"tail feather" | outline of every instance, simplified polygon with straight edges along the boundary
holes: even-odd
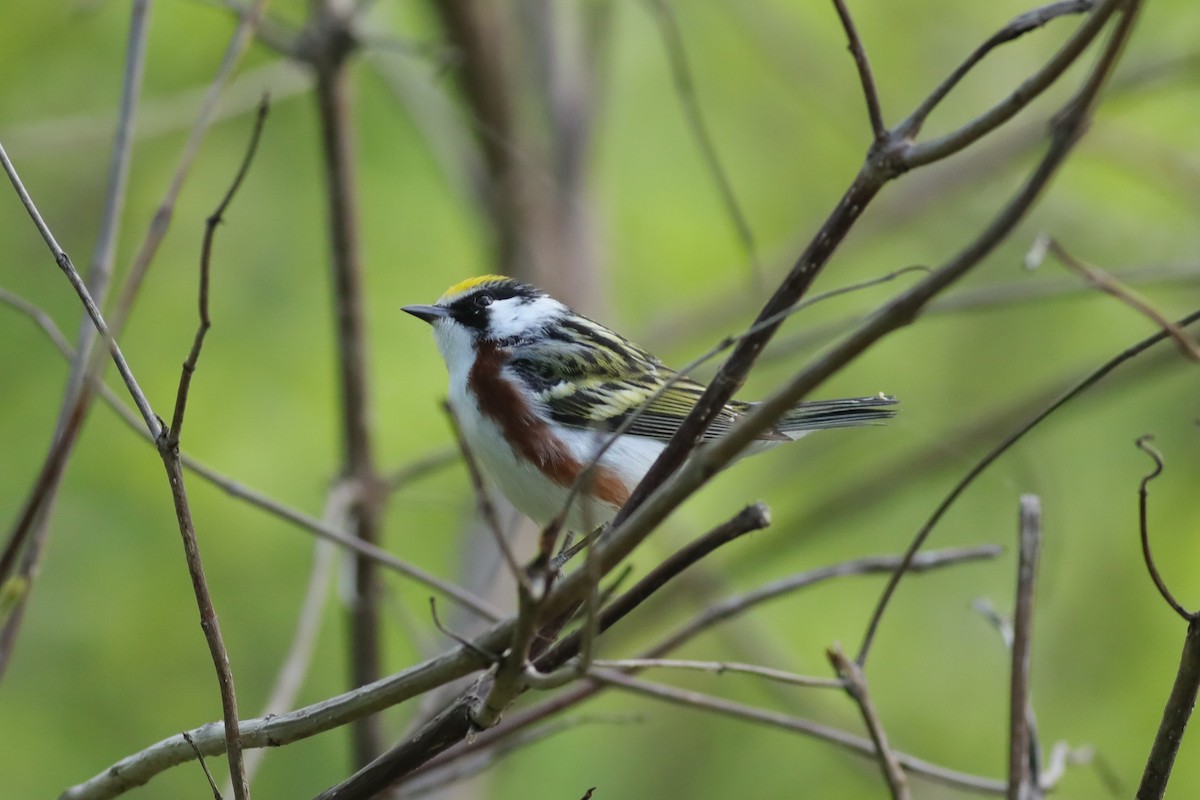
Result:
[[[859,426],[887,420],[895,416],[896,410],[889,407],[899,405],[897,398],[881,394],[874,396],[803,402],[791,409],[777,422],[776,429],[785,434],[800,433],[822,429]]]

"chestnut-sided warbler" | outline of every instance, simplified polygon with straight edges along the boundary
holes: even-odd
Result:
[[[450,377],[449,402],[471,452],[516,508],[541,525],[563,512],[571,487],[594,459],[596,466],[567,510],[566,528],[587,532],[611,520],[697,402],[705,386],[675,372],[634,343],[578,313],[533,286],[503,276],[485,275],[454,284],[434,305],[410,305],[402,309],[430,324]],[[791,409],[745,452],[760,452],[818,429],[854,426],[891,417],[896,399],[878,394],[870,397],[804,402]],[[707,430],[706,440],[721,436],[754,405],[732,400]],[[633,417],[624,431],[596,458],[609,433]]]

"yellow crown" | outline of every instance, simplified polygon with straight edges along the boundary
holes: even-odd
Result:
[[[489,274],[466,279],[450,287],[443,295],[441,299],[442,300],[464,293],[482,284],[489,283],[496,283],[510,280],[508,277],[494,274]]]

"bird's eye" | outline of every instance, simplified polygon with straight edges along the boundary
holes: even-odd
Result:
[[[491,305],[494,301],[493,295],[486,293],[478,294],[474,299],[474,304],[480,308],[485,308]]]

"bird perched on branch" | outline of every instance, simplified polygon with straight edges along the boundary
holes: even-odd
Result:
[[[503,276],[484,275],[454,285],[433,305],[410,305],[402,309],[430,324],[450,377],[449,403],[471,452],[516,508],[542,526],[564,511],[573,484],[581,483],[564,519],[567,529],[587,532],[611,520],[693,408],[706,387],[674,371],[627,339],[578,313],[533,286]],[[892,417],[895,398],[880,396],[804,402],[793,407],[745,451],[758,453],[818,429],[856,426]],[[732,400],[705,432],[705,441],[722,436],[755,404]]]

